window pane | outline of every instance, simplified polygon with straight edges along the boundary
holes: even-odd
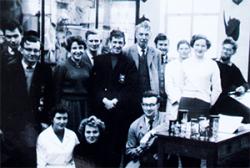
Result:
[[[191,13],[192,11],[192,0],[168,0],[167,12],[170,14],[183,13]]]
[[[177,55],[176,46],[178,42],[179,41],[183,39],[190,40],[191,24],[191,17],[189,16],[169,16],[168,19],[167,32],[167,36],[168,36],[170,40],[169,53],[169,57],[176,57]]]
[[[220,0],[194,0],[194,10],[193,8],[194,13],[219,13],[220,9]]]
[[[210,40],[212,45],[210,49],[208,50],[209,56],[213,58],[217,57],[216,53],[218,45],[220,46],[220,44],[218,44],[217,45],[218,29],[218,16],[194,16],[193,23],[193,34],[202,34],[206,36]]]

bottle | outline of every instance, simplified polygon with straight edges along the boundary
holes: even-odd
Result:
[[[207,135],[206,136],[207,133],[206,132],[207,122],[206,117],[202,116],[200,116],[199,119],[199,136],[201,140],[202,140],[206,139]]]
[[[185,136],[187,127],[188,117],[188,110],[184,109],[179,109],[179,113],[181,117],[180,122],[181,122],[181,126],[179,127],[181,127],[181,131],[179,132],[181,132],[181,136]]]
[[[196,118],[191,118],[191,138],[194,138],[195,139],[199,137],[199,128],[198,119]]]
[[[175,122],[177,121],[174,120],[169,120],[169,135],[173,135],[174,133]]]
[[[212,137],[216,138],[218,136],[219,122],[219,115],[210,115],[209,130],[209,136]]]

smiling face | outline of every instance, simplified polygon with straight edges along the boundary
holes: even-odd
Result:
[[[224,44],[222,47],[221,56],[221,60],[225,62],[230,61],[230,60],[232,56],[235,52],[233,48],[233,45],[231,44]]]
[[[71,58],[72,56],[74,60],[79,61],[80,61],[84,52],[84,45],[80,44],[79,45],[76,41],[72,43],[70,50]]]
[[[98,34],[89,34],[86,40],[86,44],[88,49],[89,50],[93,52],[95,52],[99,49],[101,42],[101,40]]]
[[[99,138],[100,134],[99,128],[97,126],[93,126],[87,125],[86,124],[85,129],[84,135],[87,143],[92,144],[97,142]]]
[[[165,55],[168,53],[169,41],[167,40],[158,40],[157,45],[156,43],[156,48],[160,50],[164,56]]]
[[[157,104],[157,98],[155,97],[143,97],[142,102],[142,108],[144,113],[147,118],[153,119],[158,112],[159,104],[158,102]]]
[[[68,114],[66,113],[56,113],[54,117],[52,122],[52,126],[54,131],[57,132],[63,131],[66,126],[68,122]]]
[[[35,63],[39,61],[40,55],[40,42],[36,41],[38,42],[35,42],[27,41],[23,43],[23,46],[20,51],[21,51],[21,54],[22,52],[24,62],[29,65],[34,65]]]
[[[201,58],[203,58],[205,53],[207,50],[206,40],[204,39],[199,39],[195,41],[193,46],[194,52],[196,56],[196,57]]]
[[[109,43],[110,48],[110,52],[113,54],[118,54],[122,52],[122,48],[124,47],[125,43],[124,38],[122,37],[112,37],[111,41]]]

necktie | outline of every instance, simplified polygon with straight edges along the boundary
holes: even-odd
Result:
[[[151,130],[153,127],[153,121],[155,120],[151,119],[148,121],[149,126],[149,130]]]
[[[143,49],[141,51],[142,53],[142,57],[145,57],[145,49]]]
[[[28,92],[29,92],[32,80],[33,72],[34,70],[32,66],[30,65],[29,64],[26,68],[25,73],[26,78],[27,88]]]
[[[33,68],[32,65],[29,65],[25,68],[28,69],[29,69],[29,70]]]

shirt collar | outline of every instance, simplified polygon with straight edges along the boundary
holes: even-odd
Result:
[[[93,56],[88,49],[87,51],[86,49],[86,53],[89,58],[89,61],[90,59],[92,66],[94,63]]]
[[[140,56],[142,56],[142,48],[138,45],[137,44],[137,49]],[[145,50],[145,56],[147,53],[147,48],[143,49]]]
[[[27,69],[28,66],[25,62],[23,58],[21,62],[24,69]],[[36,62],[33,66],[32,64],[32,69],[34,69],[35,68],[37,63]]]

